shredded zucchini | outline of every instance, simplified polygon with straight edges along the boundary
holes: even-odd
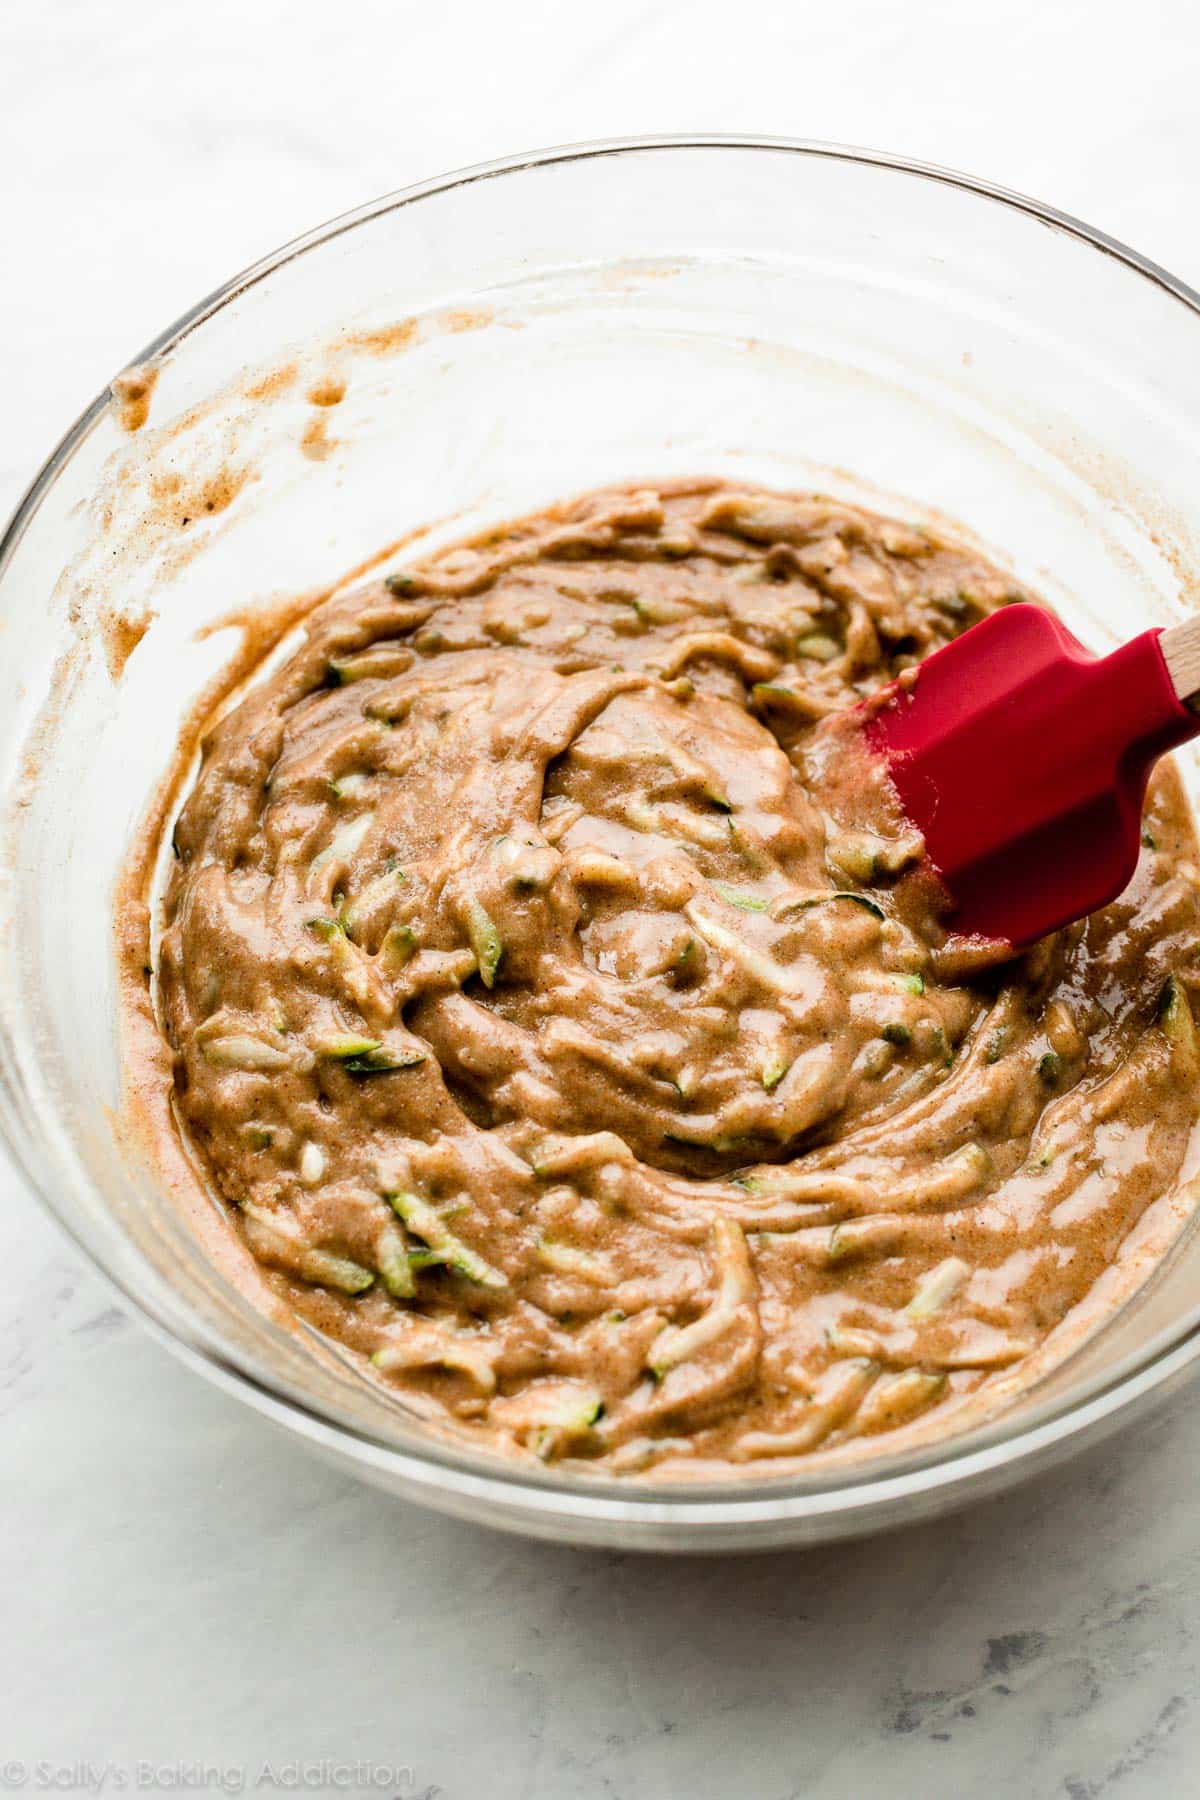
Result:
[[[389,678],[405,672],[415,660],[412,650],[396,646],[377,646],[333,660],[327,664],[326,685],[333,687],[344,686],[364,679]]]
[[[655,1380],[662,1381],[670,1371],[721,1337],[736,1321],[742,1308],[753,1301],[755,1293],[754,1274],[744,1233],[740,1225],[726,1218],[719,1218],[712,1224],[710,1236],[713,1254],[719,1274],[718,1292],[714,1302],[700,1318],[686,1327],[669,1326],[653,1341],[647,1367]]]
[[[970,1273],[969,1265],[959,1258],[950,1256],[923,1277],[905,1310],[910,1318],[921,1320],[928,1318],[941,1309],[954,1295]]]
[[[273,1045],[261,1038],[246,1034],[233,1034],[205,1039],[199,1046],[205,1059],[216,1066],[252,1072],[277,1072],[292,1066],[293,1059],[289,1052]]]
[[[384,1344],[373,1353],[370,1360],[381,1373],[424,1367],[439,1367],[465,1375],[485,1394],[495,1393],[496,1379],[493,1363],[495,1351],[479,1334],[450,1332],[433,1321],[407,1317]]]
[[[409,1070],[423,1064],[427,1059],[425,1052],[412,1049],[400,1049],[384,1045],[376,1049],[344,1059],[341,1064],[348,1074],[357,1077],[373,1076]]]
[[[510,1431],[542,1460],[547,1461],[562,1453],[571,1443],[587,1436],[603,1415],[605,1402],[597,1389],[566,1378],[537,1383],[511,1399],[494,1402],[488,1417]]]
[[[793,897],[784,896],[771,904],[771,916],[778,920],[821,904],[836,902],[848,902],[861,907],[881,922],[886,922],[886,914],[883,908],[868,895],[848,890],[837,890],[828,892],[811,893]]]
[[[863,1399],[854,1418],[855,1435],[863,1435],[892,1428],[912,1418],[929,1407],[944,1393],[947,1383],[947,1374],[914,1367],[895,1374],[883,1376]]]
[[[617,1163],[628,1165],[634,1162],[633,1153],[623,1139],[613,1132],[604,1131],[573,1136],[569,1135],[545,1139],[529,1152],[530,1167],[538,1177],[551,1177],[598,1169],[607,1164]]]
[[[382,1047],[379,1040],[353,1034],[340,1034],[321,1038],[313,1046],[319,1056],[328,1060],[343,1061],[378,1051]]]
[[[788,686],[776,683],[761,682],[754,684],[751,690],[751,700],[756,710],[773,710],[791,714],[806,721],[821,717],[825,709],[821,702],[815,702]]]
[[[633,830],[658,835],[669,841],[695,845],[718,852],[728,845],[729,825],[681,805],[675,806],[669,814],[665,810],[642,801],[629,801],[623,809],[624,822]]]
[[[1160,1022],[1165,1035],[1177,1048],[1194,1058],[1197,1049],[1196,1034],[1193,1018],[1186,990],[1177,976],[1172,975],[1164,986],[1160,1007]]]
[[[827,845],[827,859],[836,872],[855,880],[869,883],[877,877],[881,868],[879,840],[866,833],[843,833]]]
[[[298,1168],[300,1180],[307,1186],[317,1186],[321,1181],[326,1169],[326,1156],[322,1148],[312,1140],[305,1142],[300,1154]]]
[[[464,910],[464,920],[469,942],[477,960],[480,977],[485,987],[491,989],[495,984],[496,977],[503,954],[503,942],[497,927],[482,903],[472,896],[468,901]]]
[[[842,649],[834,639],[826,634],[817,632],[804,634],[796,642],[796,653],[804,658],[826,662],[834,660],[842,654]]]
[[[323,897],[327,899],[329,891],[363,843],[374,821],[374,812],[365,812],[352,820],[334,834],[325,848],[315,856],[308,870],[307,893],[314,898]]]
[[[764,1064],[761,1074],[762,1085],[768,1093],[773,1092],[786,1074],[791,1065],[790,1061],[780,1057],[775,1057]]]
[[[414,1048],[389,1046],[379,1040],[351,1034],[327,1036],[312,1046],[322,1059],[339,1063],[346,1072],[354,1076],[370,1076],[410,1069],[426,1062],[426,1052]]]
[[[603,1286],[611,1285],[616,1278],[610,1260],[602,1254],[563,1244],[542,1239],[537,1246],[538,1259],[552,1272],[578,1278]]]
[[[415,1273],[406,1242],[398,1226],[386,1219],[378,1231],[375,1241],[375,1260],[380,1276],[387,1291],[395,1298],[405,1299],[414,1297],[416,1292]]]
[[[364,772],[350,772],[344,776],[329,780],[329,789],[336,800],[351,800],[360,796],[368,784],[370,777]]]
[[[568,869],[575,884],[628,890],[639,888],[639,875],[635,868],[610,853],[584,848],[568,853]]]
[[[766,912],[769,907],[769,900],[719,881],[714,881],[711,885],[716,893],[728,904],[743,910],[754,912]]]
[[[507,1278],[470,1248],[448,1228],[443,1217],[430,1203],[414,1193],[402,1190],[386,1193],[385,1197],[406,1226],[434,1251],[443,1253],[449,1267],[468,1280],[478,1285],[494,1289],[502,1289],[508,1286]]]
[[[546,888],[554,878],[560,863],[560,855],[547,843],[536,840],[523,840],[510,834],[506,834],[496,840],[492,850],[496,860],[506,872],[509,884],[516,890],[536,891]]]
[[[389,927],[378,954],[379,966],[386,975],[395,976],[401,972],[416,952],[417,942],[415,934],[409,926],[396,924]]]
[[[241,1209],[247,1242],[255,1255],[273,1260],[287,1271],[317,1285],[327,1286],[352,1294],[364,1291],[374,1283],[374,1272],[350,1260],[320,1250],[305,1239],[294,1222],[248,1202],[243,1202]]]
[[[376,902],[389,896],[398,884],[404,883],[407,878],[403,869],[393,863],[386,866],[381,874],[375,878],[353,898],[342,914],[342,923],[347,933],[352,937],[361,924],[364,916]]]
[[[713,948],[725,952],[748,974],[762,985],[776,991],[789,991],[792,986],[788,973],[783,966],[764,953],[757,950],[699,908],[694,901],[689,901],[685,909],[688,917],[701,937]]]

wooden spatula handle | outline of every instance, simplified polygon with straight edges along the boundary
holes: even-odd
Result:
[[[1177,697],[1194,710],[1200,711],[1200,615],[1162,632],[1159,639],[1160,648]]]

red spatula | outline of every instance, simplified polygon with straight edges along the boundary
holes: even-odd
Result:
[[[1057,619],[1037,605],[1021,603],[1000,609],[928,659],[863,708],[869,750],[884,758],[904,812],[924,836],[928,856],[951,899],[946,925],[959,934],[1005,941],[1017,949],[1112,900],[1130,880],[1138,858],[1142,803],[1151,766],[1167,751],[1200,733],[1200,717],[1186,702],[1200,703],[1200,617],[1164,631],[1149,630],[1104,659],[1091,655]]]

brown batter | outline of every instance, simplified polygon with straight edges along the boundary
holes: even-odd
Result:
[[[305,643],[216,726],[176,828],[158,971],[162,1023],[174,1053],[177,1112],[251,1251],[298,1312],[373,1362],[379,1378],[437,1401],[500,1447],[625,1469],[796,1456],[942,1412],[1030,1353],[1090,1291],[1148,1205],[1176,1180],[1197,1114],[1195,1045],[1186,991],[1200,929],[1195,838],[1174,773],[1161,767],[1147,803],[1145,852],[1130,890],[1104,912],[991,971],[953,954],[913,836],[851,753],[836,714],[1020,591],[975,555],[938,537],[820,498],[747,494],[699,484],[592,496],[324,604],[309,617]]]

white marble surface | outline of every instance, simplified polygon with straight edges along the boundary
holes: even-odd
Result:
[[[0,1168],[0,1787],[154,1792],[207,1790],[279,1792],[298,1758],[306,1791],[596,1800],[977,1795],[1004,1800],[1191,1795],[1200,1787],[1200,1512],[1193,1490],[1200,1445],[1196,1394],[1073,1468],[944,1524],[816,1554],[739,1563],[659,1562],[525,1546],[413,1511],[331,1474],[178,1366],[113,1309],[99,1283],[59,1241],[16,1176]],[[445,1],[439,5],[220,0],[189,8],[132,0],[0,6],[0,131],[5,257],[0,300],[0,511],[5,511],[79,405],[161,325],[240,264],[308,225],[392,186],[525,145],[647,129],[755,129],[873,143],[969,168],[1056,201],[1200,282],[1196,88],[1200,24],[1185,0],[993,0],[986,8],[949,0],[794,0]],[[327,1765],[372,1759],[380,1779]]]

